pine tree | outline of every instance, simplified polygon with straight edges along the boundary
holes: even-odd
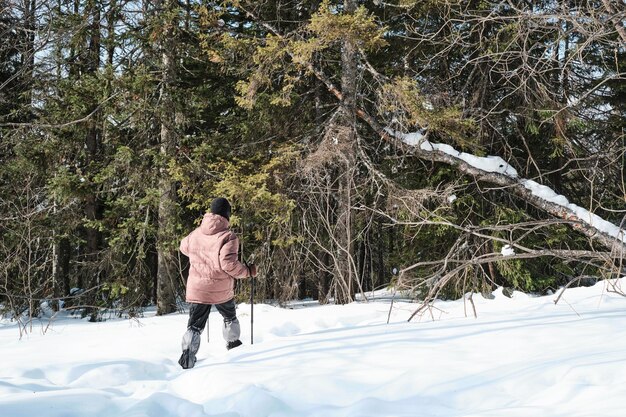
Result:
[[[173,153],[178,143],[178,114],[173,98],[173,87],[178,75],[176,60],[175,28],[179,25],[177,3],[169,0],[156,2],[155,9],[164,15],[162,31],[158,36],[159,51],[161,58],[160,67],[161,75],[161,85],[159,93],[160,135],[160,155],[162,159],[162,164],[159,171],[159,181],[158,190],[159,194],[158,221],[159,232],[158,237],[158,259],[157,296],[158,314],[166,314],[176,310],[176,264],[171,243],[173,226],[176,222],[176,190],[175,185],[170,176],[167,164]]]

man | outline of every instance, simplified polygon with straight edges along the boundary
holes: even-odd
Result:
[[[230,204],[226,198],[215,198],[211,205],[211,212],[204,215],[201,225],[184,238],[180,245],[180,251],[190,258],[190,267],[186,290],[186,301],[191,304],[187,329],[182,340],[182,354],[178,362],[184,370],[195,366],[197,352],[200,346],[201,334],[205,326],[212,306],[215,305],[224,320],[223,336],[227,343],[227,350],[241,345],[239,321],[236,316],[236,306],[234,300],[234,280],[256,276],[256,269],[254,265],[247,266],[238,260],[239,240],[229,227],[231,208]]]

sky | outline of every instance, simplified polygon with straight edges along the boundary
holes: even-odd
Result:
[[[221,335],[221,316],[212,312],[201,346],[195,368],[186,371],[179,367],[180,343],[188,319],[185,312],[156,317],[152,309],[136,319],[110,317],[96,324],[67,314],[35,322],[32,331],[21,338],[17,323],[5,319],[0,322],[0,417],[65,417],[92,416],[111,417],[282,416],[393,416],[594,417],[625,416],[623,402],[626,394],[626,298],[618,293],[626,287],[626,279],[601,282],[592,287],[569,288],[555,305],[558,294],[536,297],[516,292],[509,299],[499,287],[491,296],[473,295],[478,318],[465,300],[437,301],[429,314],[406,321],[417,305],[398,298],[387,325],[390,299],[376,294],[375,301],[321,306],[313,302],[292,304],[288,308],[262,304],[254,305],[254,344],[250,345],[250,304],[239,304],[237,312],[242,325],[243,346],[227,351]]]

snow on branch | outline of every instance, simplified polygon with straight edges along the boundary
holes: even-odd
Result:
[[[610,249],[619,257],[626,253],[626,230],[611,223],[584,208],[570,202],[565,196],[558,194],[549,187],[528,179],[520,178],[516,170],[500,157],[494,156],[481,157],[471,154],[459,151],[450,145],[430,142],[422,132],[402,133],[391,129],[385,128],[383,133],[410,146],[419,157],[426,158],[456,166],[464,173],[471,175],[478,179],[483,180],[506,187],[510,192],[553,215],[573,222],[573,227]]]

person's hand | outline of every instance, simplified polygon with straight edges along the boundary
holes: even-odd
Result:
[[[256,265],[252,264],[248,266],[249,272],[251,277],[256,277],[257,275],[257,270]]]

